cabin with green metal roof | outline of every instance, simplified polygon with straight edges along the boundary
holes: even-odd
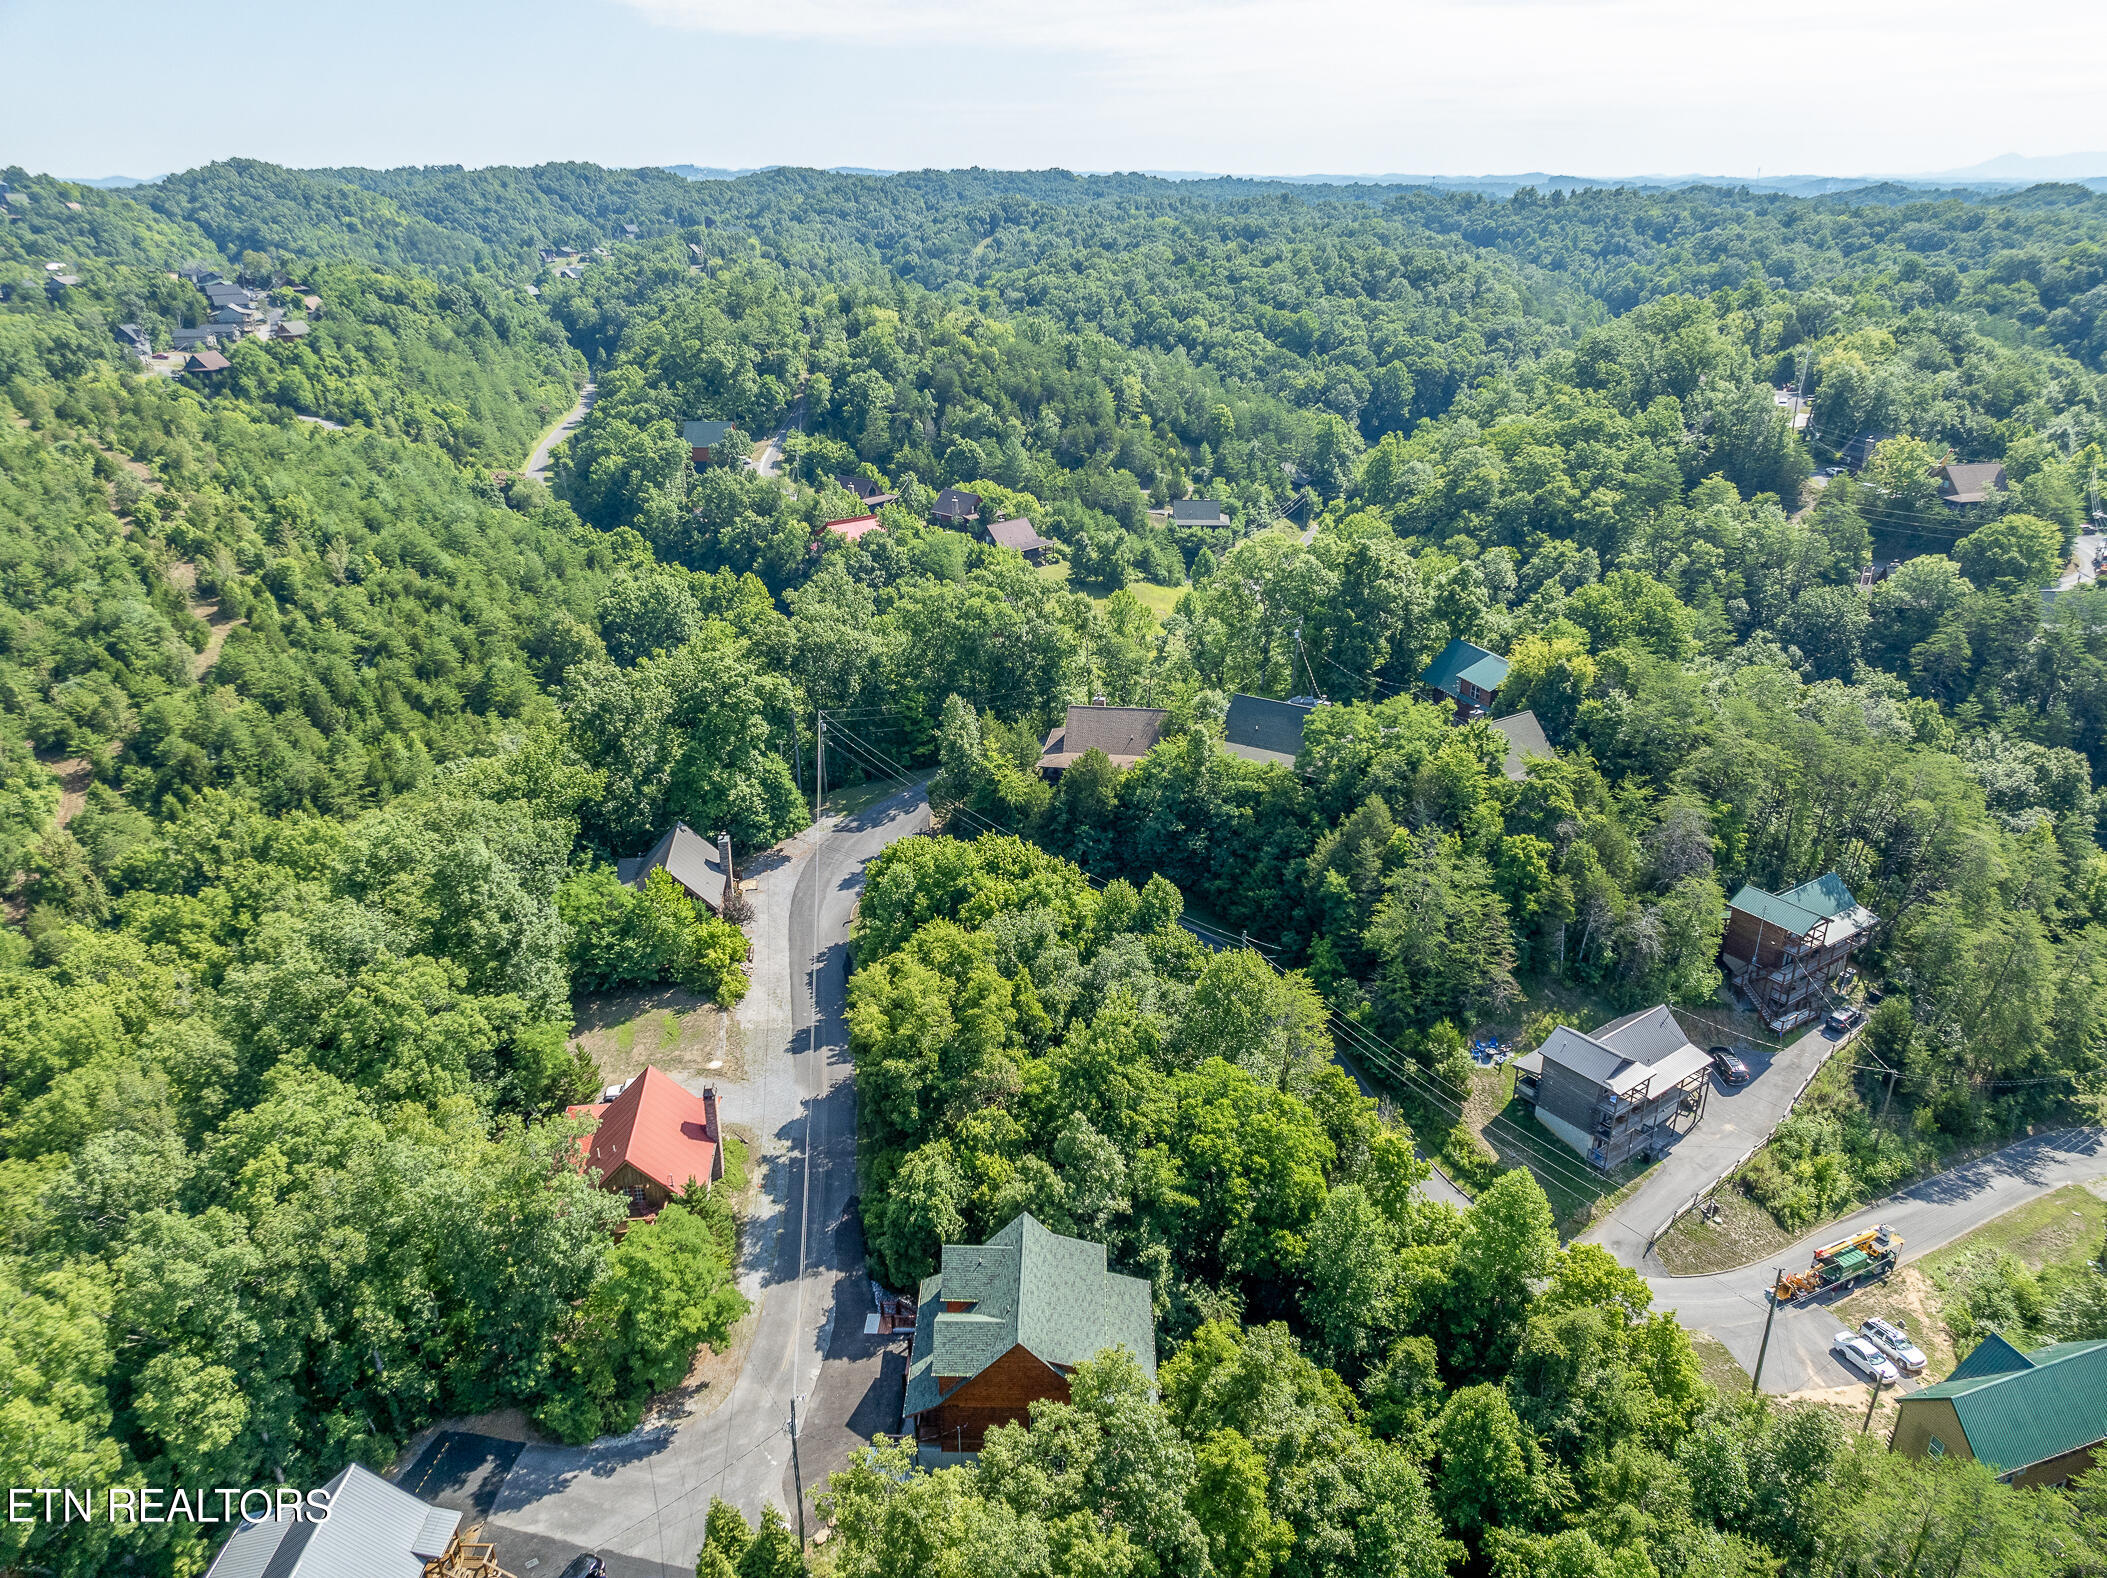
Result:
[[[1820,1016],[1827,1001],[1824,984],[1846,968],[1852,952],[1878,924],[1878,917],[1858,903],[1838,873],[1832,871],[1777,894],[1746,884],[1731,899],[1721,946],[1722,960],[1729,983],[1746,995],[1773,1030],[1782,1031]]]
[[[1459,638],[1450,640],[1420,677],[1421,683],[1453,702],[1466,714],[1472,709],[1490,709],[1509,672],[1508,660],[1484,648]]]
[[[980,1450],[987,1432],[1010,1422],[1028,1422],[1030,1403],[1044,1399],[1066,1401],[1074,1367],[1112,1348],[1127,1348],[1153,1382],[1156,1340],[1148,1281],[1108,1271],[1104,1245],[1052,1233],[1027,1213],[1017,1216],[984,1245],[943,1245],[939,1271],[921,1283],[903,1412],[927,1466],[958,1462]]]
[[[2008,1484],[2055,1487],[2107,1460],[2107,1339],[2050,1344],[2025,1354],[1994,1333],[1966,1356],[1946,1380],[1903,1396],[1889,1449],[1915,1458],[1950,1457],[1973,1459],[1991,1466]]]

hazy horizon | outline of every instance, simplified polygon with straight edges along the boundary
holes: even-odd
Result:
[[[2107,9],[2062,1],[2002,13],[1991,30],[1964,0],[1864,0],[1846,15],[1813,0],[1726,0],[1696,16],[1666,0],[1316,0],[1081,0],[1057,13],[1004,0],[793,0],[759,9],[713,0],[374,0],[353,18],[237,0],[85,0],[69,8],[0,8],[0,47],[13,67],[0,119],[0,157],[39,170],[146,177],[240,154],[289,165],[530,164],[563,157],[622,167],[675,164],[1258,172],[1409,172],[1444,177],[1539,171],[1603,180],[1679,171],[1776,179],[1796,174],[1968,171],[2023,149],[2088,150],[2099,142],[2090,63],[2107,54]],[[118,42],[139,73],[116,92],[85,94],[79,64],[86,39]]]

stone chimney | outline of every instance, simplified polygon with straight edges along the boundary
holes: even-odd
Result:
[[[735,905],[736,881],[733,865],[731,841],[728,832],[721,832],[718,841],[718,855],[724,875],[724,887],[719,913],[729,913]]]
[[[722,1178],[724,1173],[723,1148],[717,1096],[714,1086],[706,1086],[702,1094],[705,1113],[705,1137],[713,1144],[713,1153],[711,1161],[710,1182],[714,1183]]]

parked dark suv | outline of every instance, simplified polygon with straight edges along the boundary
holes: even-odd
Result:
[[[593,1554],[579,1554],[559,1573],[558,1578],[605,1578],[606,1569],[601,1559]]]
[[[1708,1055],[1717,1073],[1728,1085],[1737,1085],[1747,1082],[1751,1077],[1751,1072],[1746,1062],[1726,1046],[1713,1046],[1708,1049]]]

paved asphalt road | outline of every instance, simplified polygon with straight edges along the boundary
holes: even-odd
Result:
[[[1649,1244],[1673,1210],[1716,1182],[1789,1113],[1794,1098],[1808,1076],[1853,1037],[1830,1039],[1817,1026],[1774,1053],[1744,1046],[1739,1048],[1752,1073],[1749,1082],[1736,1088],[1713,1073],[1704,1116],[1693,1129],[1678,1139],[1665,1157],[1611,1215],[1592,1225],[1580,1240],[1600,1244],[1625,1264],[1641,1270],[1665,1270],[1648,1253]],[[1703,1035],[1703,1028],[1693,1022],[1689,1028]]]
[[[589,380],[583,386],[576,404],[540,441],[531,455],[523,474],[545,482],[553,448],[573,433],[582,422],[596,395],[596,384]]]
[[[1700,1277],[1649,1276],[1656,1310],[1674,1313],[1685,1326],[1706,1331],[1724,1343],[1742,1367],[1753,1370],[1762,1338],[1769,1276],[1774,1267],[1805,1269],[1816,1245],[1835,1241],[1876,1223],[1892,1226],[1904,1236],[1904,1263],[1944,1246],[2003,1213],[2065,1185],[2107,1177],[2107,1131],[2082,1129],[2035,1136],[1989,1156],[1925,1181],[1814,1234],[1760,1265]],[[1762,1379],[1765,1392],[1785,1393],[1864,1380],[1828,1351],[1838,1323],[1827,1307],[1849,1294],[1838,1294],[1778,1310]]]
[[[756,861],[755,980],[739,1014],[750,1077],[721,1089],[725,1119],[754,1126],[768,1155],[766,1204],[745,1235],[741,1285],[759,1305],[759,1324],[748,1357],[728,1396],[708,1413],[648,1423],[633,1433],[577,1448],[532,1444],[521,1450],[491,1508],[493,1524],[692,1572],[710,1499],[722,1495],[754,1519],[766,1504],[791,1510],[791,1467],[785,1425],[793,1395],[801,1396],[804,1487],[808,1497],[863,1439],[878,1429],[895,1429],[904,1365],[897,1339],[865,1338],[862,1325],[872,1306],[852,1204],[855,1188],[855,1109],[844,1023],[848,931],[865,863],[893,840],[928,827],[927,799],[918,785],[843,819],[831,818]]]
[[[2057,582],[2060,589],[2070,589],[2081,584],[2090,585],[2098,578],[2092,567],[2097,557],[2107,553],[2107,536],[2094,532],[2081,535],[2075,541],[2071,565]]]

